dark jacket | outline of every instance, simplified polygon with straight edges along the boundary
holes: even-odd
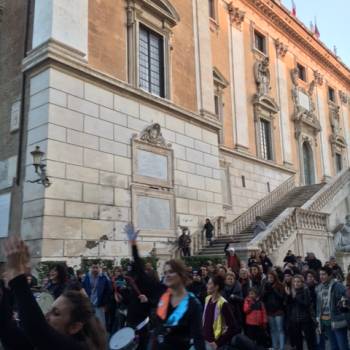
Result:
[[[214,226],[209,222],[204,225],[203,230],[205,233],[206,238],[212,238],[213,234]]]
[[[242,315],[243,303],[244,299],[241,286],[239,282],[240,281],[236,281],[234,285],[232,287],[226,286],[225,287],[223,293],[223,297],[228,301],[231,306],[239,327],[243,324],[243,313]]]
[[[315,258],[316,259],[305,259],[306,262],[309,267],[309,269],[317,272],[321,269],[322,265],[321,261]]]
[[[21,322],[21,328],[18,327],[12,316],[12,310],[9,303],[9,292],[6,290],[4,296],[0,302],[0,339],[7,350],[61,350],[88,350],[88,346],[85,344],[84,339],[79,336],[68,336],[58,332],[47,323],[43,314],[34,298],[26,279],[25,275],[21,275],[10,281],[10,288],[16,299],[19,315]]]
[[[275,287],[272,286],[271,283],[267,282],[264,285],[262,292],[262,299],[264,303],[267,313],[270,316],[280,315],[284,313],[285,294],[283,289],[279,290]]]
[[[47,286],[47,289],[54,298],[55,299],[56,299],[64,292],[67,287],[67,284],[65,283],[53,283],[50,281]]]
[[[270,259],[266,256],[264,257],[260,257],[260,262],[263,268],[263,273],[266,275],[269,270],[269,268],[273,266],[273,265]]]
[[[190,297],[187,310],[184,314],[177,326],[170,327],[166,327],[163,320],[157,316],[153,343],[152,350],[186,350],[190,348],[191,339],[193,338],[195,350],[205,350],[205,345],[202,333],[202,308],[199,301],[194,297]],[[168,312],[168,316],[173,312],[169,307]]]
[[[296,291],[295,296],[291,295],[287,295],[287,313],[289,322],[293,323],[306,322],[312,322],[313,316],[312,306],[311,301],[310,294],[308,288],[301,288]]]
[[[111,283],[108,279],[104,274],[99,274],[98,278],[97,287],[97,307],[105,306],[105,305],[109,304],[110,299],[112,296],[112,288]],[[90,299],[91,291],[92,293],[90,278],[90,274],[88,273],[85,277],[82,284],[86,292]]]
[[[204,306],[205,298],[207,294],[207,289],[206,285],[203,281],[197,282],[198,281],[194,281],[187,287],[188,291],[192,292],[199,301],[201,302],[202,306]]]

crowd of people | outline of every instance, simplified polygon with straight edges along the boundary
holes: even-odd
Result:
[[[265,252],[252,252],[247,261],[242,261],[236,254],[234,243],[228,243],[225,248],[226,259],[221,265],[209,261],[196,268],[184,264],[183,260],[171,260],[166,262],[160,276],[152,264],[144,262],[139,255],[137,245],[137,233],[131,224],[125,228],[131,248],[133,260],[126,268],[118,266],[111,271],[102,270],[98,262],[93,262],[88,272],[76,271],[60,263],[54,266],[42,283],[42,289],[52,296],[53,304],[45,315],[34,298],[37,280],[29,271],[30,261],[28,249],[24,242],[17,238],[10,238],[5,245],[7,263],[4,278],[0,285],[0,339],[5,350],[26,349],[104,350],[109,348],[107,343],[110,336],[128,326],[136,331],[133,349],[159,350],[266,349],[284,350],[288,347],[298,350],[313,349],[349,350],[348,335],[350,316],[350,273],[346,277],[333,256],[324,264],[312,253],[307,253],[305,258],[294,255],[292,251],[288,252],[281,266],[275,266]],[[110,349],[130,349],[124,346]]]

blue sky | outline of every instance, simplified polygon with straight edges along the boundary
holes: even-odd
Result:
[[[310,21],[314,21],[315,15],[317,19],[317,23],[320,33],[320,40],[329,48],[333,50],[334,44],[337,48],[337,54],[348,67],[350,67],[350,17],[350,0],[294,0],[297,10],[297,18],[303,22],[309,28]],[[283,4],[290,9],[292,6],[292,0],[282,0]]]

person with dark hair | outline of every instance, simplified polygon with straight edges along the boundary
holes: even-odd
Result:
[[[322,264],[320,260],[316,258],[315,254],[311,252],[310,252],[306,254],[305,261],[309,267],[309,269],[314,271],[317,273],[318,273],[322,266]]]
[[[13,350],[23,349],[28,350],[97,350],[106,349],[106,335],[104,329],[94,315],[89,299],[79,292],[71,291],[65,292],[55,300],[50,311],[44,316],[33,296],[26,279],[26,267],[31,263],[28,248],[25,243],[16,237],[12,237],[5,242],[5,254],[7,258],[6,277],[11,292],[15,296],[21,327],[18,327],[12,316],[12,310],[9,303],[9,291],[2,289],[3,296],[0,301],[0,338],[6,349]]]
[[[316,316],[319,323],[320,331],[320,336],[319,349],[324,350],[326,347],[326,340],[327,338],[330,342],[331,349],[348,350],[349,346],[347,334],[347,318],[341,307],[342,300],[346,298],[346,288],[342,283],[334,279],[333,271],[330,267],[326,266],[320,269],[320,284],[317,288],[317,301]]]
[[[283,273],[284,277],[283,278],[283,284],[290,289],[292,288],[292,280],[294,273],[291,269],[285,269]]]
[[[289,335],[292,343],[295,346],[296,350],[303,350],[303,341],[306,340],[308,350],[314,350],[316,346],[316,338],[315,325],[313,319],[313,312],[309,290],[304,285],[304,278],[300,275],[294,275],[292,283],[292,289],[287,289],[287,302],[288,324]]]
[[[191,256],[191,240],[188,229],[187,227],[182,227],[182,233],[179,237],[178,240],[178,244],[180,251],[182,257],[187,257]]]
[[[316,315],[316,311],[317,295],[316,290],[318,283],[315,272],[311,270],[308,270],[306,274],[306,278],[305,283],[306,281],[306,287],[308,288],[310,296],[310,300],[312,305],[313,315]]]
[[[264,303],[267,313],[268,319],[271,335],[273,347],[276,350],[283,350],[285,346],[285,337],[284,326],[285,312],[284,307],[285,297],[284,286],[279,280],[276,272],[272,271],[267,274],[267,280],[263,287],[262,294],[262,300]]]
[[[149,349],[156,350],[165,350],[182,349],[186,350],[190,348],[193,341],[194,350],[205,350],[205,345],[202,333],[201,321],[202,309],[200,303],[193,294],[185,290],[189,280],[186,267],[181,260],[170,260],[164,264],[164,283],[168,289],[160,298],[156,312],[156,325]]]
[[[267,255],[265,251],[261,251],[259,256],[260,262],[261,266],[262,264],[263,272],[266,276],[267,274],[273,265],[270,259]]]
[[[339,282],[343,282],[344,280],[344,274],[341,267],[338,264],[335,257],[333,256],[329,259],[328,265],[332,270],[333,275],[334,279],[338,280]]]
[[[46,288],[54,298],[55,299],[57,299],[65,290],[67,286],[68,279],[67,266],[63,263],[58,263],[50,269],[49,274],[49,282]]]
[[[192,280],[188,287],[188,291],[193,293],[201,303],[203,307],[204,305],[206,294],[206,285],[202,279],[198,271],[196,270],[195,269],[192,273]]]
[[[246,330],[246,335],[258,345],[261,346],[265,346],[266,338],[267,316],[264,304],[259,297],[259,291],[255,288],[251,288],[248,295],[245,299],[243,309],[246,316]]]
[[[260,260],[258,256],[256,251],[254,249],[253,251],[251,251],[249,259],[248,257],[248,262],[247,264],[249,268],[253,266],[254,265],[258,265],[260,264]]]
[[[86,274],[82,284],[84,289],[90,300],[97,316],[103,326],[106,327],[106,309],[107,305],[109,305],[112,294],[112,288],[110,280],[101,272],[100,266],[98,261],[94,261],[90,268],[90,272]]]
[[[265,281],[262,272],[259,267],[258,265],[252,265],[250,268],[250,278],[252,283],[252,287],[256,288],[257,289],[260,294]]]
[[[296,258],[294,254],[293,254],[291,250],[288,250],[288,251],[283,261],[287,265],[289,263],[293,264],[293,266],[296,262]]]
[[[209,218],[208,217],[205,221],[205,224],[203,228],[202,233],[204,232],[205,234],[206,239],[211,247],[212,244],[212,240],[213,236],[214,227],[211,222]]]
[[[220,348],[230,344],[234,335],[239,333],[240,330],[229,303],[227,301],[222,295],[225,285],[225,280],[221,275],[217,275],[209,279],[207,287],[208,296],[205,301],[205,306],[203,316],[203,330],[204,338],[208,344],[213,349]]]

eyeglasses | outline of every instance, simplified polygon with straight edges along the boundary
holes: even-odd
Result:
[[[171,275],[176,274],[176,272],[172,270],[165,270],[164,273],[164,275]]]

